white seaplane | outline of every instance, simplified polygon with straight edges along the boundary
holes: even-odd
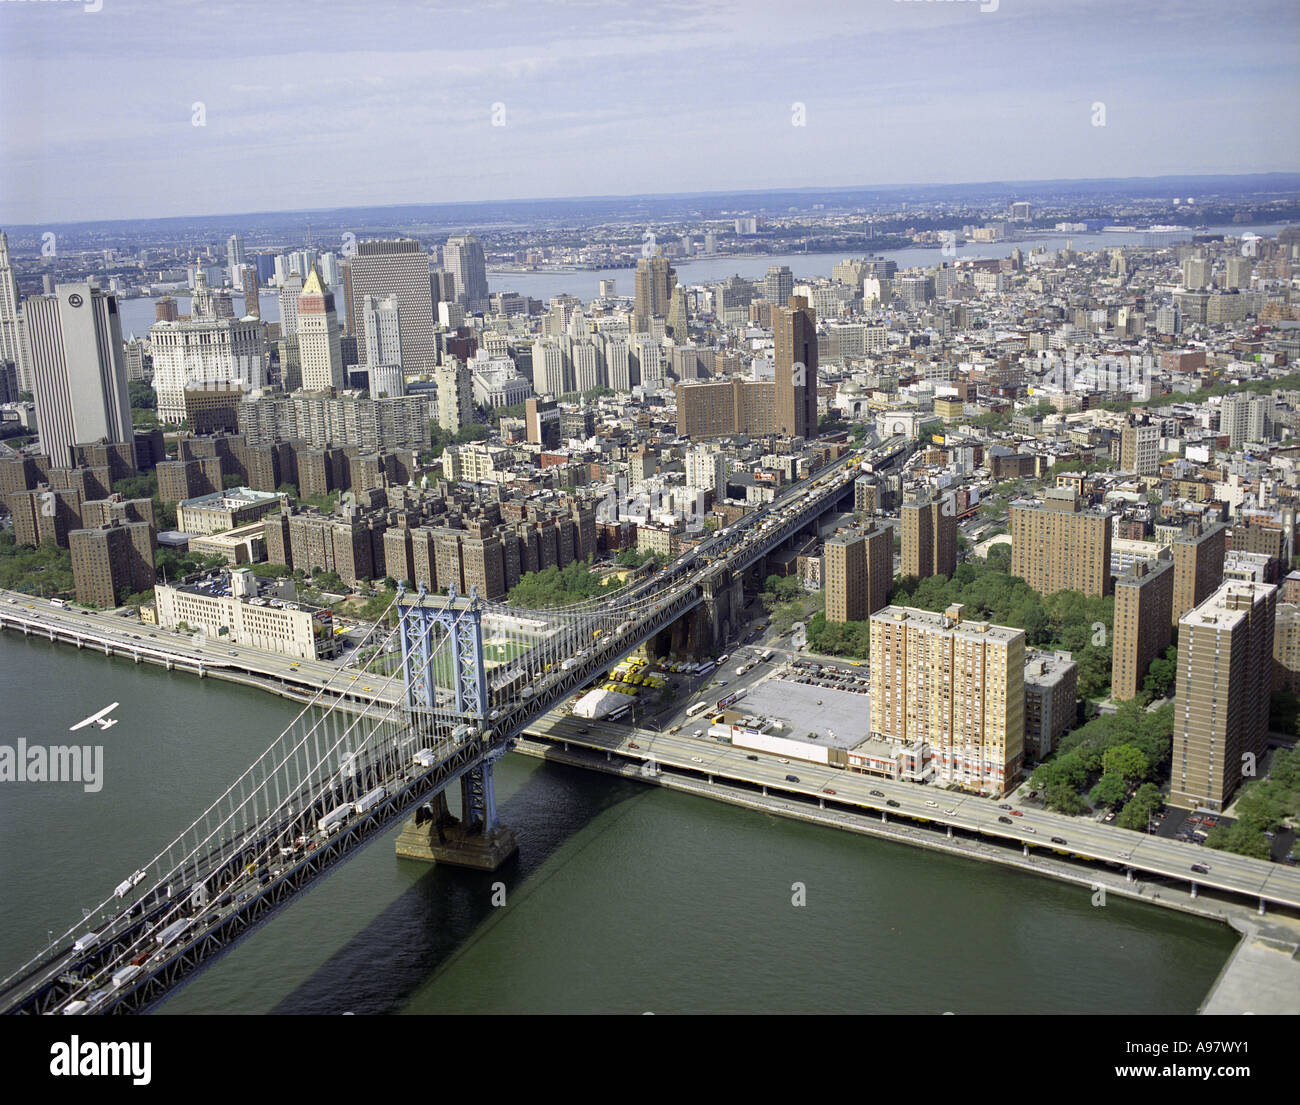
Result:
[[[107,729],[116,724],[118,720],[107,716],[121,704],[114,702],[97,713],[88,717],[71,727],[69,731],[76,731],[96,723],[103,729]]]

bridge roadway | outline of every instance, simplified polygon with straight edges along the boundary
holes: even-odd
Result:
[[[567,672],[558,670],[491,711],[490,728],[470,731],[457,742],[444,740],[435,748],[437,763],[417,771],[409,761],[386,751],[359,759],[352,777],[334,776],[329,790],[304,792],[293,797],[290,816],[274,825],[260,824],[242,838],[223,841],[171,883],[125,905],[122,911],[96,928],[94,946],[78,951],[71,939],[5,982],[0,1009],[7,1012],[141,1012],[209,965],[311,886],[493,754],[554,705],[583,687],[704,599],[698,577],[718,565],[749,564],[821,513],[841,495],[855,473],[848,463],[860,454],[848,453],[806,480],[793,485],[767,508],[754,512],[609,604],[645,596],[645,612],[593,642],[573,633],[569,655],[587,651],[587,656]],[[328,834],[314,830],[317,820],[342,802],[360,798],[359,782],[367,774],[385,790],[381,801]],[[53,607],[41,612],[66,637],[94,618],[103,633],[104,617]],[[160,943],[160,933],[169,931],[179,917],[189,923],[172,942]],[[896,438],[867,458],[895,455],[902,448]],[[16,603],[0,603],[10,620],[28,621]],[[140,969],[118,984],[109,979],[127,963]],[[202,884],[208,900],[191,905],[191,894]],[[24,610],[42,601],[21,595]],[[437,595],[410,601],[446,602]],[[430,720],[463,720],[436,714]]]
[[[531,722],[522,732],[526,738],[591,749],[632,762],[651,762],[712,782],[716,779],[815,801],[821,806],[853,808],[930,823],[1033,849],[1043,848],[1188,885],[1194,897],[1200,887],[1249,899],[1263,910],[1265,903],[1300,911],[1300,869],[1118,828],[1113,825],[1036,810],[1014,816],[999,807],[1010,803],[910,783],[888,780],[805,761],[781,762],[777,756],[687,735],[628,729],[625,725],[552,715]],[[1207,874],[1192,873],[1191,864],[1208,867]]]

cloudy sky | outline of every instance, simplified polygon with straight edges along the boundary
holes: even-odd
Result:
[[[0,0],[0,223],[224,213],[354,205],[732,189],[1300,170],[1300,4],[1293,0],[720,0],[312,0]]]

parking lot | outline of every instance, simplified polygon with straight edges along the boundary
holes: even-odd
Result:
[[[864,695],[869,691],[869,671],[864,667],[822,665],[813,661],[795,658],[786,665],[779,674],[782,679],[803,685],[819,687]]]

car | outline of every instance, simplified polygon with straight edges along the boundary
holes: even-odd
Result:
[[[1021,811],[1011,810],[1011,816],[1016,817],[1023,817],[1023,813]]]
[[[1010,804],[1002,804],[997,807],[1002,810],[1009,811],[1013,808]]]
[[[870,791],[870,795],[876,797],[884,797],[884,792],[874,789]]]
[[[589,727],[581,727],[576,731],[580,734],[588,734],[590,731]]]
[[[1006,824],[1014,824],[1011,818],[1004,815],[1000,815],[998,819],[999,822]]]
[[[835,795],[836,791],[833,789],[828,787],[823,789],[823,793],[831,795]]]
[[[945,808],[944,810],[945,814],[950,815],[955,815],[956,812],[954,808]]]
[[[729,681],[725,680],[718,680],[718,686],[727,686]]]
[[[1200,864],[1192,864],[1190,870],[1196,873],[1204,874],[1208,873],[1209,869],[1206,865]]]
[[[932,800],[926,800],[925,803],[926,806],[932,808],[938,808],[938,803]]]
[[[1131,851],[1127,851],[1123,852],[1118,853],[1119,858],[1124,859],[1130,859],[1132,854]]]
[[[758,761],[759,757],[756,755],[751,754],[747,754],[746,759],[753,761]]]
[[[233,650],[229,650],[227,655],[233,656],[237,656],[238,654],[237,652]]]
[[[691,762],[700,764],[704,763],[702,758],[694,756],[690,758]]]
[[[639,749],[640,745],[632,741],[629,745],[629,749]]]
[[[1062,845],[1066,845],[1067,841],[1063,838],[1059,837],[1052,837],[1051,840],[1052,843]]]
[[[693,732],[693,737],[697,738],[701,738],[704,734],[703,729],[698,729]]]
[[[798,783],[800,781],[798,777],[792,774],[787,774],[785,777],[786,781]]]
[[[789,759],[785,758],[778,758],[778,762],[782,764],[789,764]]]
[[[898,801],[891,799],[887,799],[886,804],[888,807],[897,808],[901,805]]]
[[[1036,833],[1036,830],[1032,826],[1024,825],[1022,827],[1022,831],[1030,833]]]

